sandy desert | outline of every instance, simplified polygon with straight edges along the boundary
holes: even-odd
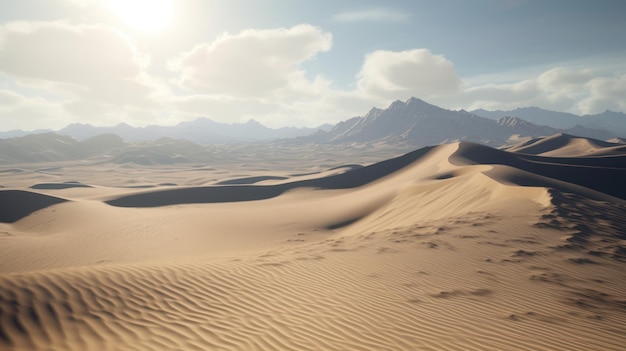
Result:
[[[0,173],[0,350],[562,350],[623,350],[626,344],[626,154],[625,146],[560,135],[500,150],[465,142],[429,147],[374,162],[371,154],[365,162],[347,154],[335,162],[293,156],[290,162],[261,160],[237,167],[184,166],[125,168],[121,165],[80,163],[2,166]]]

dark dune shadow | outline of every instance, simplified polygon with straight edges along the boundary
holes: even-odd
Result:
[[[541,163],[546,163],[546,162],[554,164],[570,165],[586,167],[592,167],[613,168],[626,169],[626,152],[622,155],[610,155],[604,156],[582,157],[551,157],[522,154],[515,154],[518,158],[532,162]]]
[[[80,183],[74,182],[68,182],[64,183],[44,183],[36,184],[30,187],[32,189],[58,190],[62,189],[75,188],[92,188],[92,186]]]
[[[257,176],[255,177],[250,177],[240,178],[222,181],[217,183],[219,185],[235,185],[254,184],[262,181],[269,180],[284,180],[289,178],[277,176]]]
[[[343,165],[335,167],[329,169],[329,171],[342,169],[346,169],[347,171],[351,171],[363,168],[365,166],[363,166],[359,164],[345,164],[347,165]]]
[[[502,151],[478,144],[468,143],[462,143],[455,156],[477,164],[496,164],[508,166],[546,177],[578,185],[626,200],[626,187],[622,184],[626,178],[626,156],[613,156],[584,158],[565,158],[561,157],[557,158],[518,154]],[[522,184],[518,185],[528,185],[532,186],[537,184]]]
[[[293,177],[297,177],[313,175],[321,173],[319,172],[310,172],[308,173],[301,173],[291,174],[288,176]]]
[[[434,147],[426,147],[398,157],[340,174],[321,178],[304,180],[275,185],[235,185],[200,187],[176,189],[169,189],[130,195],[107,201],[109,205],[121,207],[153,207],[191,203],[217,203],[261,200],[275,197],[291,189],[306,187],[322,189],[346,189],[359,187],[372,182],[397,171],[407,166],[427,154]]]
[[[125,196],[117,199],[106,201],[107,204],[119,207],[154,207],[181,204],[202,203],[215,203],[249,201],[260,200],[275,197],[287,190],[284,186],[264,186],[242,185],[240,186],[229,186],[199,187],[161,190],[157,190],[149,192]]]
[[[12,223],[32,213],[47,207],[60,203],[66,202],[67,200],[51,196],[20,190],[5,190],[0,192],[0,222],[7,223]]]
[[[326,228],[330,230],[338,229],[349,226],[350,225],[360,220],[363,217],[356,217],[348,220],[332,224],[327,226]]]

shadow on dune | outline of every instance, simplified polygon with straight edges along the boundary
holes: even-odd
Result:
[[[368,166],[340,174],[316,179],[304,180],[275,185],[237,185],[201,187],[160,190],[130,195],[107,201],[109,205],[121,207],[154,207],[181,204],[200,203],[217,203],[261,200],[276,197],[291,189],[308,187],[322,189],[346,189],[360,187],[402,169],[427,154],[434,147],[426,147],[399,157],[387,160]]]
[[[233,185],[254,184],[262,181],[271,180],[284,180],[289,178],[277,176],[257,176],[255,177],[250,177],[240,178],[222,181],[216,184],[221,185]]]
[[[32,213],[42,209],[59,203],[66,202],[67,200],[51,196],[20,190],[5,190],[0,192],[0,202],[1,206],[0,213],[0,222],[7,223],[12,223],[27,216]]]
[[[326,228],[326,229],[331,230],[338,229],[349,226],[350,225],[360,220],[363,217],[355,217],[344,221],[328,225]]]
[[[557,158],[511,153],[472,143],[461,143],[460,147],[455,156],[477,164],[495,165],[494,164],[508,166],[546,177],[578,185],[626,200],[626,187],[622,184],[626,178],[626,156],[587,157]],[[522,185],[536,185],[534,184],[518,184]]]
[[[58,190],[64,189],[75,188],[91,188],[93,187],[85,184],[72,182],[67,182],[69,183],[44,183],[36,184],[30,187],[32,189]]]

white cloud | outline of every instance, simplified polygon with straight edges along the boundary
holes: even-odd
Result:
[[[592,70],[586,69],[575,70],[562,67],[556,67],[540,74],[537,79],[539,87],[548,91],[561,91],[564,89],[568,92],[574,92],[579,89],[579,87],[589,81],[593,76]]]
[[[613,77],[597,77],[588,81],[585,86],[589,91],[589,96],[581,101],[578,105],[578,109],[583,113],[590,114],[601,112],[607,109],[618,111],[626,111],[626,73]]]
[[[2,90],[0,90],[0,106],[11,106],[16,105],[23,101],[24,97],[12,91]]]
[[[293,27],[261,30],[249,29],[236,34],[225,34],[210,43],[205,43],[177,56],[170,64],[171,69],[179,75],[178,83],[183,89],[191,94],[174,97],[171,101],[178,112],[187,116],[206,116],[219,121],[243,121],[253,118],[269,126],[294,125],[315,125],[328,121],[328,111],[337,109],[327,104],[327,98],[342,93],[332,88],[332,82],[320,75],[309,79],[301,64],[330,49],[332,45],[332,35],[308,24],[302,24]]]
[[[304,74],[299,65],[305,61],[309,60],[319,53],[329,50],[332,44],[331,34],[311,25],[303,24],[287,29],[283,28],[263,30],[249,29],[235,35],[225,34],[210,43],[204,43],[178,56],[171,64],[172,69],[180,74],[180,86],[195,92],[214,95],[231,95],[241,97],[251,97],[270,96],[280,89],[296,87],[305,83]]]
[[[578,68],[557,67],[538,74],[532,78],[512,83],[502,84],[484,84],[468,87],[455,96],[450,96],[445,99],[448,104],[460,108],[474,109],[478,108],[507,110],[527,106],[535,106],[551,110],[572,112],[578,114],[591,114],[601,112],[607,109],[620,110],[626,110],[626,74],[610,76],[588,68]]]
[[[99,113],[117,114],[118,118],[127,116],[127,108],[158,108],[152,96],[157,90],[155,83],[144,72],[146,63],[130,39],[122,33],[112,28],[101,25],[76,25],[60,22],[12,22],[0,27],[0,72],[18,84],[45,91],[65,100],[62,105],[68,107],[67,112],[82,117],[92,117]],[[91,106],[94,108],[76,108],[76,106]]]
[[[376,51],[367,55],[358,76],[357,87],[363,93],[370,96],[378,96],[390,98],[403,98],[414,96],[425,98],[454,93],[460,88],[461,82],[453,64],[441,55],[433,55],[428,49],[416,49],[399,52],[389,51]]]
[[[323,123],[333,123],[366,113],[372,106],[384,107],[394,100],[415,96],[447,108],[464,108],[511,109],[523,106],[534,106],[577,113],[596,113],[608,109],[626,111],[626,69],[617,74],[588,68],[558,67],[535,73],[530,78],[499,84],[462,81],[451,61],[426,49],[395,51],[378,50],[365,55],[352,89],[338,89],[329,78],[319,75],[312,77],[302,65],[332,47],[332,34],[305,23],[294,27],[261,30],[251,29],[235,34],[225,34],[211,42],[198,45],[178,55],[169,63],[176,78],[170,83],[183,89],[172,89],[162,81],[147,74],[148,60],[125,34],[104,25],[76,25],[60,22],[17,22],[0,26],[0,75],[6,82],[0,92],[0,117],[3,123],[2,129],[51,127],[60,128],[69,123],[78,121],[101,125],[112,125],[123,121],[135,125],[162,123],[170,124],[203,116],[224,122],[241,122],[253,118],[269,126],[299,125],[314,126]]]
[[[69,121],[64,115],[64,111],[60,105],[56,103],[52,103],[40,98],[30,98],[9,90],[0,90],[0,119],[2,122],[2,130],[9,130],[18,129],[29,130],[38,129],[52,126],[60,128],[64,127]]]
[[[277,104],[263,100],[240,98],[229,96],[212,96],[199,94],[197,95],[192,95],[173,97],[171,102],[180,113],[196,116],[203,116],[218,120],[226,121],[241,122],[256,116],[274,113],[280,108]]]
[[[354,92],[344,92],[330,89],[321,91],[317,94],[295,94],[288,98],[265,99],[259,98],[236,97],[225,95],[215,95],[197,94],[173,97],[169,102],[174,108],[176,117],[187,120],[202,116],[221,122],[244,122],[250,119],[254,119],[269,127],[295,126],[315,126],[325,123],[335,123],[353,115],[360,114],[372,107],[372,100]]]
[[[333,16],[333,20],[339,22],[404,22],[410,19],[410,15],[409,13],[387,8],[375,8],[371,9],[337,13]]]
[[[0,27],[0,66],[3,72],[22,78],[86,85],[93,85],[113,78],[132,79],[140,74],[140,63],[135,48],[125,36],[109,27],[101,26],[74,26],[58,22],[16,22]]]

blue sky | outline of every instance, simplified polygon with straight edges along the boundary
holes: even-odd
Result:
[[[372,106],[385,107],[394,100],[415,96],[448,109],[511,109],[529,105],[581,114],[610,110],[626,111],[626,1],[502,0],[382,1],[194,0],[14,0],[0,3],[0,129],[60,128],[73,122],[109,125],[125,122],[133,125],[172,124],[202,116],[225,122],[243,122],[253,118],[269,126],[315,126],[365,114]]]

